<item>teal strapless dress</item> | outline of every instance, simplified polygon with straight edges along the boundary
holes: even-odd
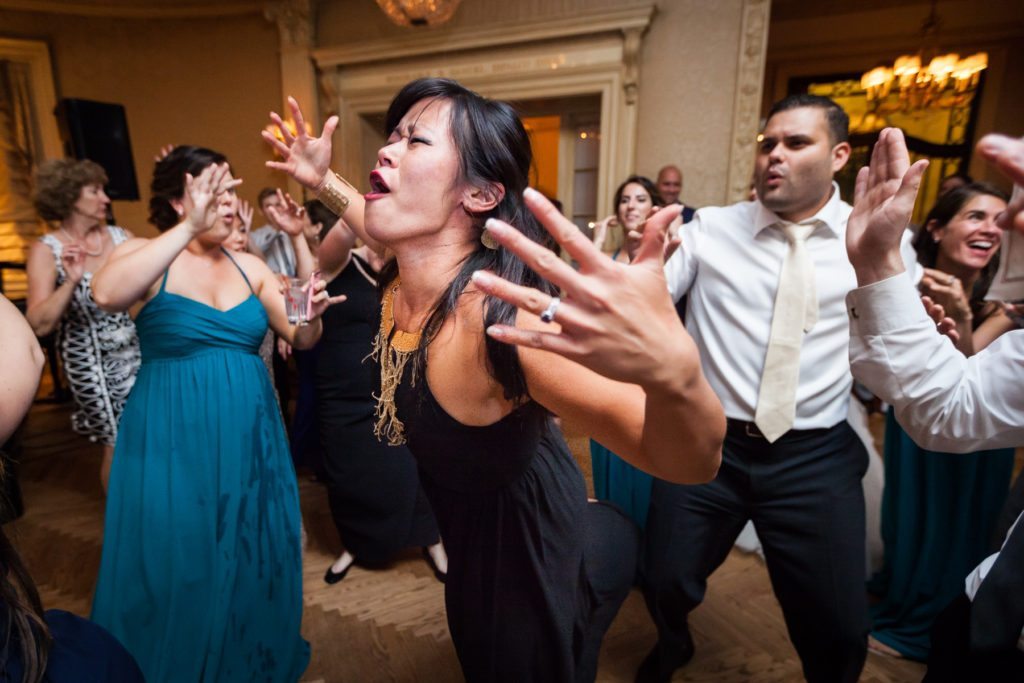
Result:
[[[267,315],[255,294],[226,312],[165,290],[166,274],[158,294],[143,307],[136,321],[143,361],[122,415],[109,484],[101,565],[91,618],[118,638],[137,660],[149,683],[169,682],[296,682],[308,664],[310,646],[301,638],[302,590],[299,499],[286,436],[266,368],[257,353],[267,327]]]

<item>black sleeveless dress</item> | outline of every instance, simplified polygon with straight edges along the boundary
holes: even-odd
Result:
[[[315,377],[318,419],[331,514],[345,548],[362,564],[377,565],[388,562],[401,550],[410,546],[428,546],[438,542],[438,531],[434,517],[420,487],[415,461],[407,448],[390,446],[379,441],[374,434],[374,363],[369,357],[379,318],[379,300],[375,282],[376,274],[364,260],[353,253],[348,265],[326,286],[330,296],[347,295],[347,301],[325,310]]]
[[[446,602],[448,625],[467,681],[549,682],[594,681],[601,640],[633,583],[639,546],[639,529],[615,506],[587,502],[584,480],[557,428],[539,405],[529,402],[489,427],[464,426],[444,411],[422,380],[411,386],[411,362],[395,395],[409,448],[418,461],[421,482],[434,510],[449,557]]]

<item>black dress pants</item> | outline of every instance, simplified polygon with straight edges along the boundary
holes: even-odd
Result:
[[[673,669],[688,638],[687,615],[703,600],[707,577],[724,561],[746,521],[753,520],[763,546],[768,571],[792,641],[802,661],[804,674],[810,683],[856,682],[864,664],[869,626],[865,587],[865,508],[861,481],[869,459],[861,441],[845,421],[829,429],[790,431],[772,445],[745,424],[730,419],[719,473],[715,481],[700,485],[676,485],[654,480],[642,568],[644,596],[659,633],[658,654],[664,668]]]

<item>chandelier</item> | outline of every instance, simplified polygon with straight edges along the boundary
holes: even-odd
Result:
[[[898,92],[900,102],[903,109],[920,109],[935,105],[946,106],[958,100],[969,99],[979,82],[980,74],[988,65],[988,54],[982,51],[962,58],[956,53],[938,54],[938,49],[923,47],[914,55],[903,55],[897,58],[892,67],[880,66],[862,74],[861,86],[865,91],[868,102],[876,105],[887,98],[894,89]],[[933,42],[933,38],[941,22],[936,13],[935,0],[932,0],[931,12],[922,25],[923,45]]]
[[[436,26],[444,23],[451,19],[461,0],[376,0],[377,3],[390,20],[397,25],[417,27],[426,26]]]

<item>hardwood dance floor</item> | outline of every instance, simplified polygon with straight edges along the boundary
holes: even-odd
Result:
[[[462,680],[445,623],[441,585],[435,581],[416,549],[385,570],[368,571],[357,567],[339,584],[327,587],[321,576],[341,548],[331,521],[323,488],[301,475],[300,490],[308,544],[304,554],[304,636],[310,641],[313,655],[303,681],[375,683],[379,681],[444,683]],[[45,606],[88,615],[101,550],[103,499],[98,480],[100,449],[69,431],[68,406],[35,405],[26,425],[20,478],[26,506],[26,515],[6,529],[20,550],[40,589]],[[801,680],[799,663],[791,646],[764,567],[760,559],[734,551],[709,582],[707,601],[690,617],[698,652],[691,663],[674,677],[676,681],[784,683]],[[599,682],[632,682],[635,670],[656,638],[639,592],[633,591],[609,632],[601,654]],[[919,664],[870,654],[861,681],[878,682],[920,681],[925,669]],[[578,437],[571,440],[577,453],[584,443]]]

